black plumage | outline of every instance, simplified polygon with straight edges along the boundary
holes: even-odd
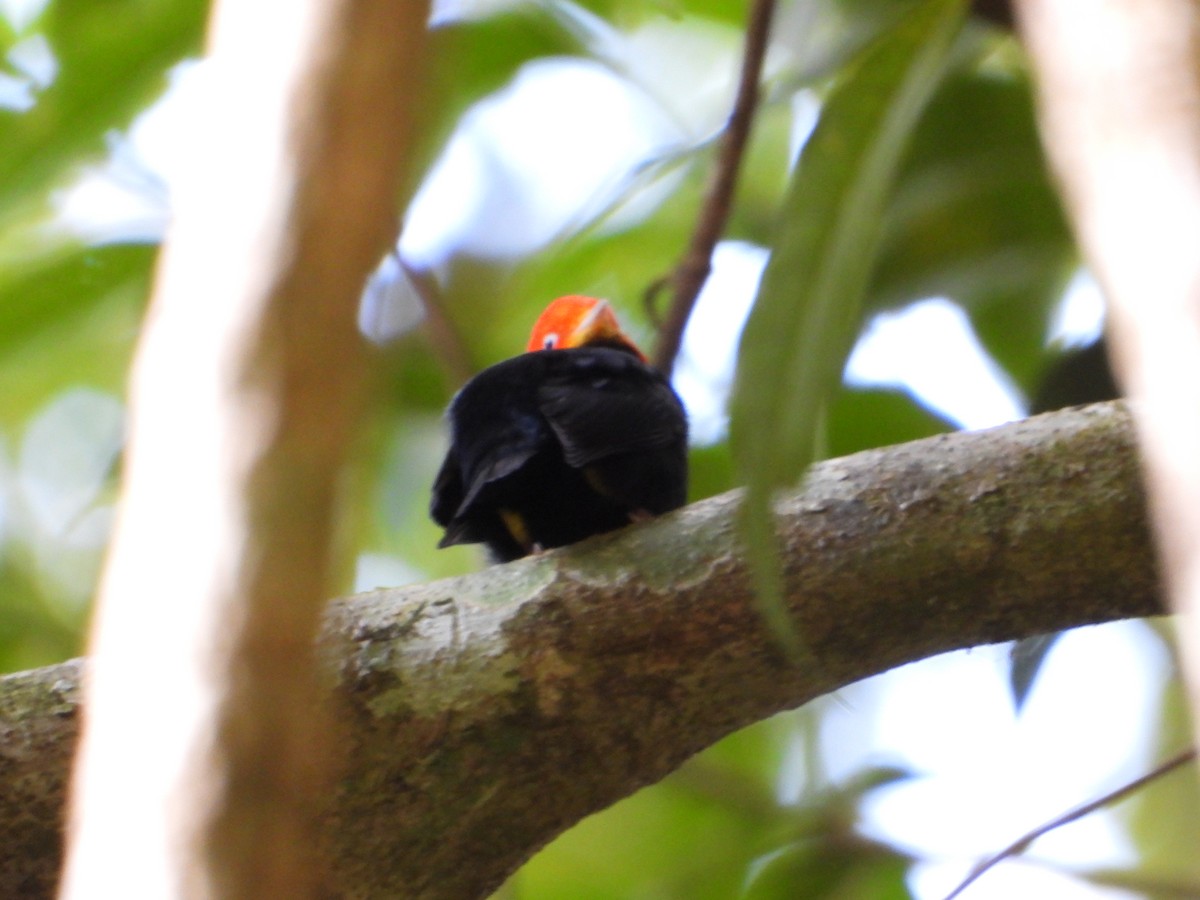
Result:
[[[563,546],[684,505],[687,496],[687,424],[682,404],[664,377],[628,350],[597,346],[529,352],[489,367],[467,383],[452,401],[447,414],[451,433],[450,448],[434,483],[431,517],[447,530],[439,545],[484,542],[498,561],[512,560],[535,551]]]

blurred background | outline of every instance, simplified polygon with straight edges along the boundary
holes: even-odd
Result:
[[[648,287],[672,268],[687,242],[736,82],[747,10],[744,0],[434,0],[431,12],[433,72],[416,97],[426,117],[422,150],[397,205],[397,245],[366,286],[357,316],[383,371],[383,391],[356,474],[355,565],[346,592],[458,574],[485,564],[476,548],[434,549],[440,532],[426,517],[429,487],[444,449],[441,409],[470,373],[520,350],[537,312],[559,293],[591,293],[611,298],[630,331],[649,349],[664,300],[643,302]],[[585,821],[543,851],[498,892],[504,898],[941,898],[979,861],[1045,821],[1138,775],[1188,742],[1168,625],[1133,621],[1073,632],[1019,649],[992,646],[935,658],[869,680],[729,737],[659,784]],[[0,667],[10,672],[77,656],[113,513],[121,457],[126,375],[176,186],[204,171],[205,69],[201,49],[206,4],[197,0],[0,0]],[[958,40],[951,69],[917,126],[885,219],[868,293],[866,323],[826,417],[823,455],[834,456],[959,428],[984,428],[1042,409],[1111,396],[1113,389],[1094,347],[1104,319],[1099,291],[1081,268],[1038,146],[1027,70],[1019,46],[1005,26],[974,15]],[[731,222],[687,334],[674,379],[691,415],[694,500],[736,487],[726,411],[740,335],[780,223],[780,199],[827,99],[913,3],[894,0],[780,0],[757,119]],[[1187,768],[1119,805],[1056,831],[970,888],[965,897],[1200,897],[1194,774]]]

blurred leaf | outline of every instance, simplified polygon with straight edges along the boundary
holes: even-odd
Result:
[[[814,707],[806,707],[781,713],[725,737],[702,754],[682,766],[672,777],[673,785],[704,793],[706,779],[720,789],[713,792],[718,798],[733,797],[742,808],[772,807],[772,815],[791,816],[791,809],[778,805],[779,781],[792,777],[782,769],[801,766],[807,778],[815,756],[818,722]],[[742,784],[737,792],[724,792],[724,786]]]
[[[1187,877],[1172,878],[1119,869],[1098,869],[1090,871],[1070,873],[1084,882],[1105,889],[1117,889],[1121,892],[1120,896],[1125,896],[1127,892],[1154,900],[1194,900],[1200,896],[1200,873]],[[1110,893],[1105,891],[1106,896]]]
[[[922,0],[807,0],[803,3],[781,4],[772,28],[772,46],[775,51],[786,50],[787,67],[773,79],[778,87],[792,91],[833,74],[884,32],[894,26]]]
[[[1114,399],[1121,395],[1109,364],[1107,341],[1103,338],[1085,347],[1069,349],[1053,359],[1042,374],[1031,404],[1031,413],[1038,413],[1082,404]]]
[[[1010,652],[1009,686],[1013,697],[1015,712],[1020,712],[1044,663],[1053,647],[1064,632],[1055,632],[1015,641]]]
[[[691,900],[724,900],[736,896],[744,867],[759,850],[765,836],[760,830],[761,823],[747,819],[738,808],[725,806],[678,788],[670,780],[654,788],[644,790],[575,825],[527,863],[512,880],[517,895],[549,900],[605,900],[628,897],[687,898]]]
[[[828,449],[830,457],[838,457],[863,450],[915,440],[952,430],[952,425],[927,410],[908,394],[899,390],[843,388],[835,397],[829,409],[827,423]]]
[[[747,5],[746,0],[578,0],[578,5],[624,26],[635,25],[649,18],[660,17],[676,20],[686,17],[701,17],[740,26],[745,22]],[[540,0],[540,2],[554,2],[554,0]]]
[[[1027,392],[1039,374],[1049,313],[1063,291],[1077,263],[1077,254],[1041,150],[1034,113],[1031,86],[1025,71],[977,65],[953,71],[933,97],[914,132],[911,149],[897,181],[895,199],[886,211],[884,236],[867,301],[874,307],[902,305],[924,297],[945,296],[964,305],[985,347]]]
[[[1196,814],[1197,765],[1193,763],[1173,772],[1143,788],[1115,810],[1128,824],[1128,836],[1138,856],[1140,873],[1151,879],[1173,882],[1200,884],[1200,862],[1195,849],[1200,845],[1200,821]],[[1176,665],[1171,667],[1173,677],[1163,681],[1159,729],[1150,752],[1151,761],[1166,760],[1195,741],[1187,692]],[[1154,621],[1155,627],[1171,634],[1170,649],[1177,648],[1176,624],[1170,617]],[[1153,767],[1153,762],[1142,764],[1145,771]],[[1149,895],[1169,897],[1174,895],[1165,893]]]
[[[38,260],[36,265],[0,269],[0,358],[12,353],[17,346],[61,324],[65,319],[82,314],[124,285],[135,285],[140,291],[148,287],[150,271],[157,252],[157,246],[141,244],[112,244],[98,247],[68,247]]]
[[[737,196],[725,237],[745,239],[760,245],[770,242],[777,234],[780,198],[785,193],[791,173],[793,143],[798,113],[793,103],[762,103],[758,109],[739,177]]]
[[[834,840],[815,839],[796,842],[765,855],[753,864],[745,887],[738,897],[748,900],[814,900],[821,898],[844,900],[893,900],[909,900],[905,878],[911,860],[892,849],[863,838],[848,838],[843,835]]]
[[[69,184],[85,164],[102,156],[107,134],[125,126],[163,91],[166,72],[186,54],[198,51],[207,4],[201,0],[52,0],[22,38],[44,39],[52,58],[32,94],[35,105],[22,112],[0,111],[0,280],[0,423],[6,436],[27,434],[33,417],[59,391],[80,384],[113,392],[122,388],[156,248],[142,245],[79,246],[52,227],[53,192]],[[0,597],[3,601],[0,659],[8,669],[40,665],[77,654],[86,598],[103,532],[104,509],[68,536],[47,534],[22,505],[22,495],[4,496],[0,514],[6,529],[0,569]],[[63,444],[65,455],[90,449]],[[86,443],[86,434],[70,438]],[[89,528],[89,544],[80,536]]]
[[[14,206],[62,182],[71,166],[102,151],[104,133],[125,126],[135,113],[164,89],[166,70],[188,54],[198,52],[207,3],[201,0],[55,0],[49,4],[40,24],[58,60],[58,72],[54,82],[39,95],[35,107],[19,115],[0,113],[0,190],[0,224],[5,222]]]
[[[612,25],[608,19],[568,0],[538,0],[536,6],[545,15],[565,34],[570,35],[590,57],[623,70],[623,64],[629,57],[628,44],[625,33]]]
[[[48,607],[32,572],[14,553],[0,554],[0,595],[3,599],[3,614],[0,618],[0,672],[12,672],[55,663],[78,654],[81,650],[83,623],[82,613],[74,622],[67,622]]]
[[[730,490],[736,486],[737,482],[734,462],[727,441],[704,447],[693,447],[689,452],[689,502],[712,496]]]
[[[512,310],[493,329],[504,342],[503,347],[494,349],[488,359],[498,359],[523,346],[533,321],[551,298],[568,293],[590,293],[613,300],[623,325],[641,346],[649,347],[654,334],[642,302],[645,288],[666,273],[673,258],[686,243],[692,227],[702,185],[698,172],[690,175],[671,187],[667,202],[659,203],[645,219],[616,230],[599,225],[584,230],[535,258],[522,262],[503,286],[502,301]],[[473,308],[463,304],[461,316],[474,316]]]
[[[536,2],[530,1],[481,21],[460,21],[433,30],[430,56],[433,66],[428,102],[431,108],[439,110],[434,131],[442,139],[456,125],[461,114],[469,105],[503,86],[525,62],[541,56],[569,53],[577,47],[573,40],[558,29],[536,7]]]
[[[898,766],[884,765],[876,765],[861,770],[853,774],[848,781],[838,787],[834,793],[844,804],[857,808],[858,803],[868,794],[875,790],[913,777],[913,773],[907,769]]]
[[[87,384],[114,392],[122,390],[147,292],[155,248],[147,245],[112,245],[95,248],[76,248],[35,270],[25,271],[6,279],[0,269],[0,423],[17,423],[40,407],[50,395],[72,384]]]
[[[908,898],[904,880],[911,858],[900,851],[861,835],[856,828],[861,801],[875,789],[911,777],[911,772],[895,767],[881,766],[866,768],[854,774],[847,782],[816,792],[804,805],[780,811],[790,816],[788,842],[751,863],[742,896],[751,900],[786,898]]]
[[[791,633],[782,608],[778,558],[769,510],[773,489],[795,482],[815,457],[814,441],[822,408],[838,384],[846,358],[860,324],[862,304],[882,230],[882,217],[912,128],[941,77],[965,13],[961,0],[930,0],[878,41],[834,90],[798,164],[784,206],[780,229],[758,298],[742,336],[731,416],[733,450],[748,486],[741,522],[766,618],[781,640]]]
[[[643,50],[630,39],[638,27],[658,18],[683,19],[684,10],[673,0],[663,0],[656,8],[641,2],[569,2],[565,0],[514,0],[499,11],[486,17],[454,19],[433,31],[435,69],[429,106],[440,111],[430,137],[439,146],[470,106],[508,84],[521,67],[533,60],[556,56],[586,57],[632,83],[638,81]],[[743,0],[724,0],[720,3],[696,3],[702,14],[688,17],[684,23],[694,27],[712,23],[714,17],[735,20],[728,24],[740,26],[745,15]],[[634,86],[646,99],[655,97],[655,82]],[[725,16],[715,16],[724,7]]]
[[[410,406],[399,415],[390,415],[380,425],[379,441],[384,445],[373,456],[379,466],[373,477],[375,489],[359,512],[364,514],[361,550],[397,557],[426,578],[449,576],[480,567],[484,555],[478,546],[463,546],[441,550],[436,547],[442,531],[429,517],[430,488],[446,450],[446,436],[441,416]]]
[[[748,6],[746,0],[653,0],[648,4],[643,0],[621,0],[621,7],[629,9],[648,6],[660,9],[666,14],[674,13],[678,15],[684,13],[696,16],[702,16],[735,25],[744,25]]]
[[[795,811],[776,803],[773,773],[797,727],[797,713],[785,713],[730,735],[657,786],[642,791],[579,823],[540,852],[514,879],[516,896],[606,900],[613,897],[652,897],[724,900],[737,895],[745,868],[768,846],[778,845],[780,828],[788,828]]]

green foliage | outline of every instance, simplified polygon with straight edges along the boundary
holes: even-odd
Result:
[[[1042,161],[1031,104],[1028,74],[1020,66],[1005,64],[1000,50],[976,66],[955,68],[932,99],[915,133],[894,199],[886,212],[885,234],[869,294],[872,307],[897,306],[920,296],[948,296],[964,306],[983,344],[1004,369],[1029,392],[1043,357],[1047,320],[1078,260],[1055,190]],[[986,40],[974,34],[968,38],[981,44]]]
[[[24,85],[32,101],[28,108],[0,109],[0,307],[0,581],[4,617],[0,630],[0,666],[7,670],[44,664],[77,654],[87,601],[103,547],[103,532],[94,529],[105,517],[112,500],[110,483],[74,484],[79,473],[102,463],[103,448],[87,442],[62,450],[48,471],[36,470],[23,447],[28,431],[64,392],[84,386],[117,395],[123,387],[156,250],[144,245],[87,245],[57,224],[56,197],[87,169],[104,161],[108,136],[117,134],[166,87],[167,69],[198,50],[206,4],[197,0],[105,0],[53,0],[38,19],[19,31],[9,26],[0,32],[3,72]],[[75,490],[83,504],[66,522],[50,522],[39,512],[48,500],[63,502]],[[36,72],[17,54],[41,42],[50,68]],[[63,433],[62,442],[81,438]]]
[[[728,439],[692,450],[692,499],[724,491],[751,475],[752,501],[761,514],[772,488],[793,483],[816,453],[837,455],[932,434],[950,426],[904,391],[838,388],[839,375],[864,317],[933,295],[959,303],[994,361],[1027,392],[1047,363],[1046,323],[1075,265],[1075,253],[1038,148],[1028,76],[1012,37],[961,24],[961,0],[808,0],[781,6],[767,84],[727,237],[774,251],[741,346],[732,424],[738,467]],[[127,136],[131,122],[163,93],[171,66],[199,52],[206,4],[196,0],[50,0],[40,19],[19,30],[0,20],[0,73],[29,82],[29,109],[0,107],[0,421],[0,668],[41,665],[76,653],[116,481],[105,437],[82,426],[57,432],[71,464],[49,480],[31,448],[69,398],[98,405],[121,394],[157,247],[74,238],[60,220],[55,198]],[[611,76],[665,135],[524,253],[449,250],[437,265],[438,301],[453,341],[476,369],[522,348],[529,324],[551,296],[587,291],[609,296],[644,345],[654,340],[653,316],[641,297],[675,263],[694,225],[736,69],[747,5],[743,0],[591,0],[585,3],[514,0],[468,5],[477,14],[442,23],[433,35],[433,73],[421,96],[427,133],[409,184],[423,183],[447,142],[486,103],[506,94],[531,63],[578,63]],[[862,806],[895,772],[870,767],[838,779],[821,770],[823,706],[775,718],[725,740],[666,781],[586,821],[538,856],[504,890],[519,897],[903,897],[910,856],[862,835]],[[443,344],[422,328],[379,348],[385,401],[370,426],[372,453],[356,475],[361,587],[460,573],[482,562],[472,548],[435,551],[438,531],[426,517],[429,487],[444,447],[438,415],[457,384]],[[481,180],[495,193],[493,230],[518,230],[530,188],[489,149]],[[45,40],[58,69],[44,85],[14,62],[9,50],[32,37]],[[608,125],[566,138],[563,164],[585,159]],[[558,108],[528,119],[537,141],[561,136]],[[54,501],[75,503],[50,526],[40,512],[48,489]],[[1149,799],[1134,825],[1158,843]],[[816,130],[807,137],[803,112],[820,104]],[[795,797],[780,785],[800,781]]]
[[[737,383],[731,409],[734,448],[747,488],[742,525],[765,613],[776,634],[794,644],[783,609],[778,557],[769,509],[773,489],[794,483],[817,456],[818,423],[825,405],[838,386],[845,362],[862,322],[862,308],[889,197],[912,131],[943,73],[961,23],[964,5],[956,0],[925,3],[882,37],[833,89],[798,164],[782,206],[781,221],[756,304],[743,333],[739,351]]]
[[[16,117],[0,115],[0,145],[6,149],[0,160],[0,224],[6,220],[3,215],[29,197],[61,186],[64,175],[83,161],[100,155],[103,138],[112,129],[126,125],[134,114],[163,90],[165,70],[188,53],[196,52],[206,4],[200,0],[104,0],[54,0],[36,27],[36,33],[45,37],[58,63],[58,72],[30,110]]]

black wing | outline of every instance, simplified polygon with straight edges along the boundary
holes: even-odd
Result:
[[[686,417],[679,399],[661,374],[628,354],[618,351],[593,349],[575,352],[558,370],[550,373],[538,392],[538,406],[560,442],[566,462],[573,467],[582,468],[609,456],[685,446],[687,432]]]
[[[447,414],[451,431],[451,444],[434,484],[430,512],[436,522],[457,534],[465,527],[461,520],[488,487],[520,470],[552,437],[536,408],[535,391],[543,369],[542,361],[530,353],[495,365],[478,374],[461,389],[452,402]]]
[[[461,472],[452,447],[443,461],[434,482],[430,504],[430,516],[436,523],[444,528],[448,526],[460,508],[463,497],[463,488]]]

